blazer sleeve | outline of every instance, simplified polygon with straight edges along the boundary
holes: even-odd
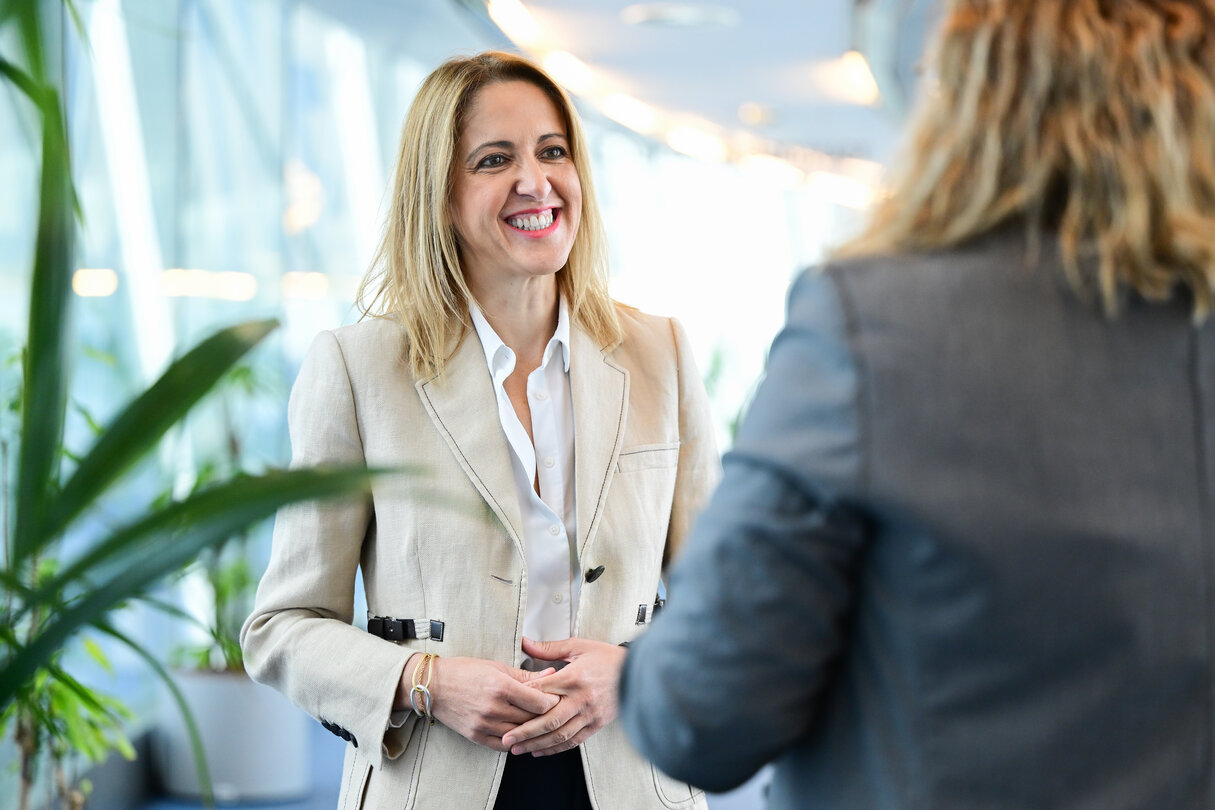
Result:
[[[723,459],[724,475],[670,576],[670,604],[630,649],[622,679],[621,719],[639,751],[671,776],[717,792],[738,786],[810,728],[832,664],[842,647],[852,596],[853,573],[865,533],[858,516],[838,505],[823,482],[859,470],[858,371],[850,353],[839,297],[829,277],[804,275],[791,293],[787,323],[772,345],[766,376],[742,425],[734,449]]]
[[[282,691],[291,701],[329,727],[348,733],[374,766],[401,753],[415,724],[410,722],[387,731],[396,688],[411,651],[372,636],[352,625],[355,581],[363,540],[371,525],[371,506],[365,495],[346,499],[304,503],[283,508],[276,517],[270,561],[257,591],[254,609],[242,628],[241,640],[247,672],[256,680]],[[349,374],[337,339],[331,332],[323,332],[313,341],[291,393],[288,412],[293,467],[365,464]]]
[[[682,325],[674,318],[670,322],[676,355],[679,405],[679,455],[672,509],[663,561],[664,570],[681,548],[694,520],[704,506],[720,475],[720,459],[715,440],[713,421],[706,391],[695,362],[690,343]]]

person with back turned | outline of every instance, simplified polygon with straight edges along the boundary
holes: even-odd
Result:
[[[670,606],[630,649],[622,680],[622,719],[633,742],[666,773],[713,790],[730,789],[772,761],[771,808],[986,810],[1197,810],[1215,808],[1215,417],[1215,0],[948,0],[906,153],[864,232],[819,271],[801,275],[790,293],[786,325],[773,343],[766,375],[724,463],[723,476],[670,578]]]

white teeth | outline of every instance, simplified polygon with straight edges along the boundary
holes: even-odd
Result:
[[[534,214],[508,218],[507,221],[509,225],[520,230],[531,231],[542,230],[551,226],[554,220],[554,212],[552,208],[538,215]]]

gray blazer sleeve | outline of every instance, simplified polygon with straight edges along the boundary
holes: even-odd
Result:
[[[622,681],[621,714],[627,733],[641,752],[667,774],[716,792],[735,787],[811,727],[833,661],[841,649],[852,595],[855,564],[865,536],[863,521],[843,505],[841,493],[855,490],[861,478],[860,374],[850,352],[841,298],[831,277],[805,273],[791,292],[787,323],[772,345],[766,376],[745,419],[734,449],[723,459],[723,478],[671,574],[669,603],[650,631],[631,646]]]

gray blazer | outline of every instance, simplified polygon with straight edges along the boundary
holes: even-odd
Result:
[[[855,261],[803,276],[791,292],[787,324],[773,344],[767,374],[724,466],[724,476],[671,577],[669,607],[629,654],[622,690],[625,729],[643,753],[669,774],[715,790],[733,787],[775,760],[769,798],[774,808],[985,810],[1170,810],[1215,808],[1212,732],[1215,727],[1215,322],[1195,327],[1185,301],[1151,305],[1128,295],[1122,316],[1110,321],[1067,289],[1050,239],[1043,241],[1041,267],[1029,270],[1023,231],[1015,228],[941,254]]]

